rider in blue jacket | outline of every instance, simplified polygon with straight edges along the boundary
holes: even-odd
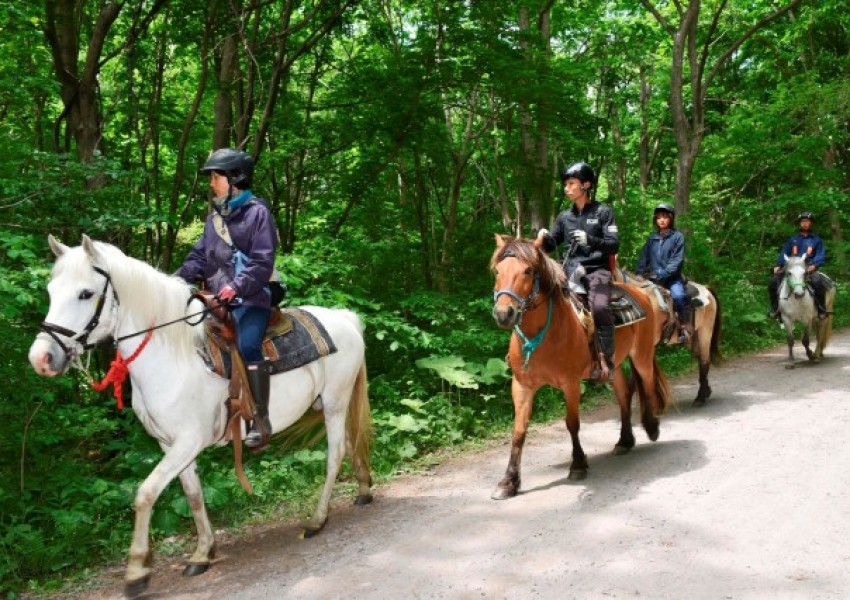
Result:
[[[636,272],[669,289],[675,306],[680,326],[679,343],[685,343],[695,330],[691,322],[690,306],[682,273],[685,255],[685,240],[682,233],[674,228],[675,210],[671,204],[661,203],[654,208],[653,217],[657,231],[650,234],[639,256]]]
[[[769,317],[774,318],[779,318],[779,290],[784,274],[785,257],[805,257],[807,266],[806,279],[814,291],[814,298],[819,319],[824,320],[828,315],[825,304],[825,298],[826,288],[822,279],[816,275],[817,270],[822,266],[826,258],[826,251],[821,238],[813,233],[814,216],[812,212],[803,211],[798,216],[799,231],[788,239],[780,252],[773,270],[773,277],[768,287],[771,306]]]
[[[176,275],[191,283],[200,277],[219,300],[230,305],[235,325],[238,351],[245,362],[249,387],[256,406],[254,422],[244,442],[251,448],[265,447],[272,430],[268,415],[268,402],[270,390],[270,369],[261,349],[263,337],[270,318],[271,294],[269,283],[275,268],[274,261],[278,243],[273,217],[264,200],[255,197],[250,188],[254,162],[250,154],[225,147],[212,153],[200,171],[209,175],[213,210],[206,219],[203,235],[189,253]]]

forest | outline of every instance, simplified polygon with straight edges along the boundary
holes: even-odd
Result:
[[[47,284],[53,260],[47,235],[76,246],[84,233],[168,272],[176,270],[199,235],[209,209],[207,180],[198,170],[216,147],[242,148],[258,162],[252,190],[271,206],[281,243],[277,264],[289,288],[288,304],[350,308],[366,323],[369,390],[375,427],[373,465],[377,482],[424,463],[431,453],[506,432],[513,415],[505,353],[509,336],[493,324],[491,259],[495,233],[531,237],[568,206],[558,176],[572,161],[587,161],[599,175],[598,199],[614,207],[620,234],[620,265],[633,267],[659,202],[672,203],[687,244],[686,275],[715,289],[724,306],[723,351],[727,356],[781,343],[785,335],[768,315],[767,283],[781,245],[796,229],[798,212],[811,211],[829,254],[824,270],[838,283],[837,324],[845,324],[850,176],[850,15],[843,0],[47,0],[0,4],[0,174],[5,182],[0,197],[0,379],[0,588],[9,597],[56,588],[124,555],[131,535],[134,491],[162,454],[128,408],[118,412],[111,392],[94,393],[88,381],[102,377],[115,350],[93,350],[87,369],[58,378],[38,378],[26,356],[48,308]],[[247,497],[235,479],[230,448],[208,450],[199,458],[205,496],[215,527],[302,516],[324,477],[322,445],[293,452],[270,450],[245,462],[256,493]],[[179,485],[172,484],[159,500],[152,525],[159,551],[179,552],[193,525]],[[562,400],[547,391],[538,396],[536,419],[563,416]],[[664,349],[661,364],[673,375],[693,368],[682,350]],[[354,489],[349,469],[338,488],[341,495]],[[608,390],[587,385],[587,397],[604,399]]]

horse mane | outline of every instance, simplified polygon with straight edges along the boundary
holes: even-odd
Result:
[[[119,301],[118,319],[122,320],[131,315],[140,328],[157,325],[181,319],[191,312],[186,306],[191,294],[191,287],[180,278],[166,274],[142,261],[127,255],[113,245],[103,242],[94,242],[97,252],[106,263],[102,265],[110,275]],[[156,330],[154,336],[164,338],[164,343],[174,354],[176,360],[187,361],[196,355],[197,349],[204,336],[204,326],[189,326],[179,322]],[[80,247],[80,253],[91,264],[91,260]],[[199,316],[191,321],[196,322]]]
[[[540,288],[542,293],[548,293],[554,289],[561,289],[566,281],[566,276],[561,266],[547,255],[531,240],[506,236],[502,238],[504,244],[497,247],[490,260],[490,268],[495,269],[496,265],[505,258],[512,257],[529,266],[539,274],[540,280]]]

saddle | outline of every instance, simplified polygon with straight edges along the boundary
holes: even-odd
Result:
[[[233,440],[237,476],[243,487],[251,494],[251,487],[242,469],[241,419],[249,423],[253,418],[255,407],[247,381],[245,365],[236,347],[235,325],[229,310],[217,300],[210,291],[198,291],[192,297],[202,302],[210,311],[204,321],[206,343],[200,354],[210,370],[229,381],[229,391],[226,403],[228,425],[225,429],[224,442]],[[271,310],[269,322],[262,342],[262,351],[270,366],[270,373],[274,374],[292,370],[335,352],[337,349],[324,327],[316,317],[306,311],[296,308],[281,309],[275,306]]]

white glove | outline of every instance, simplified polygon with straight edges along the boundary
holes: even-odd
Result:
[[[581,246],[588,246],[588,237],[586,232],[582,230],[575,230],[572,234],[572,240],[576,243]]]
[[[549,234],[549,230],[545,228],[542,228],[538,231],[537,238],[541,238]]]

